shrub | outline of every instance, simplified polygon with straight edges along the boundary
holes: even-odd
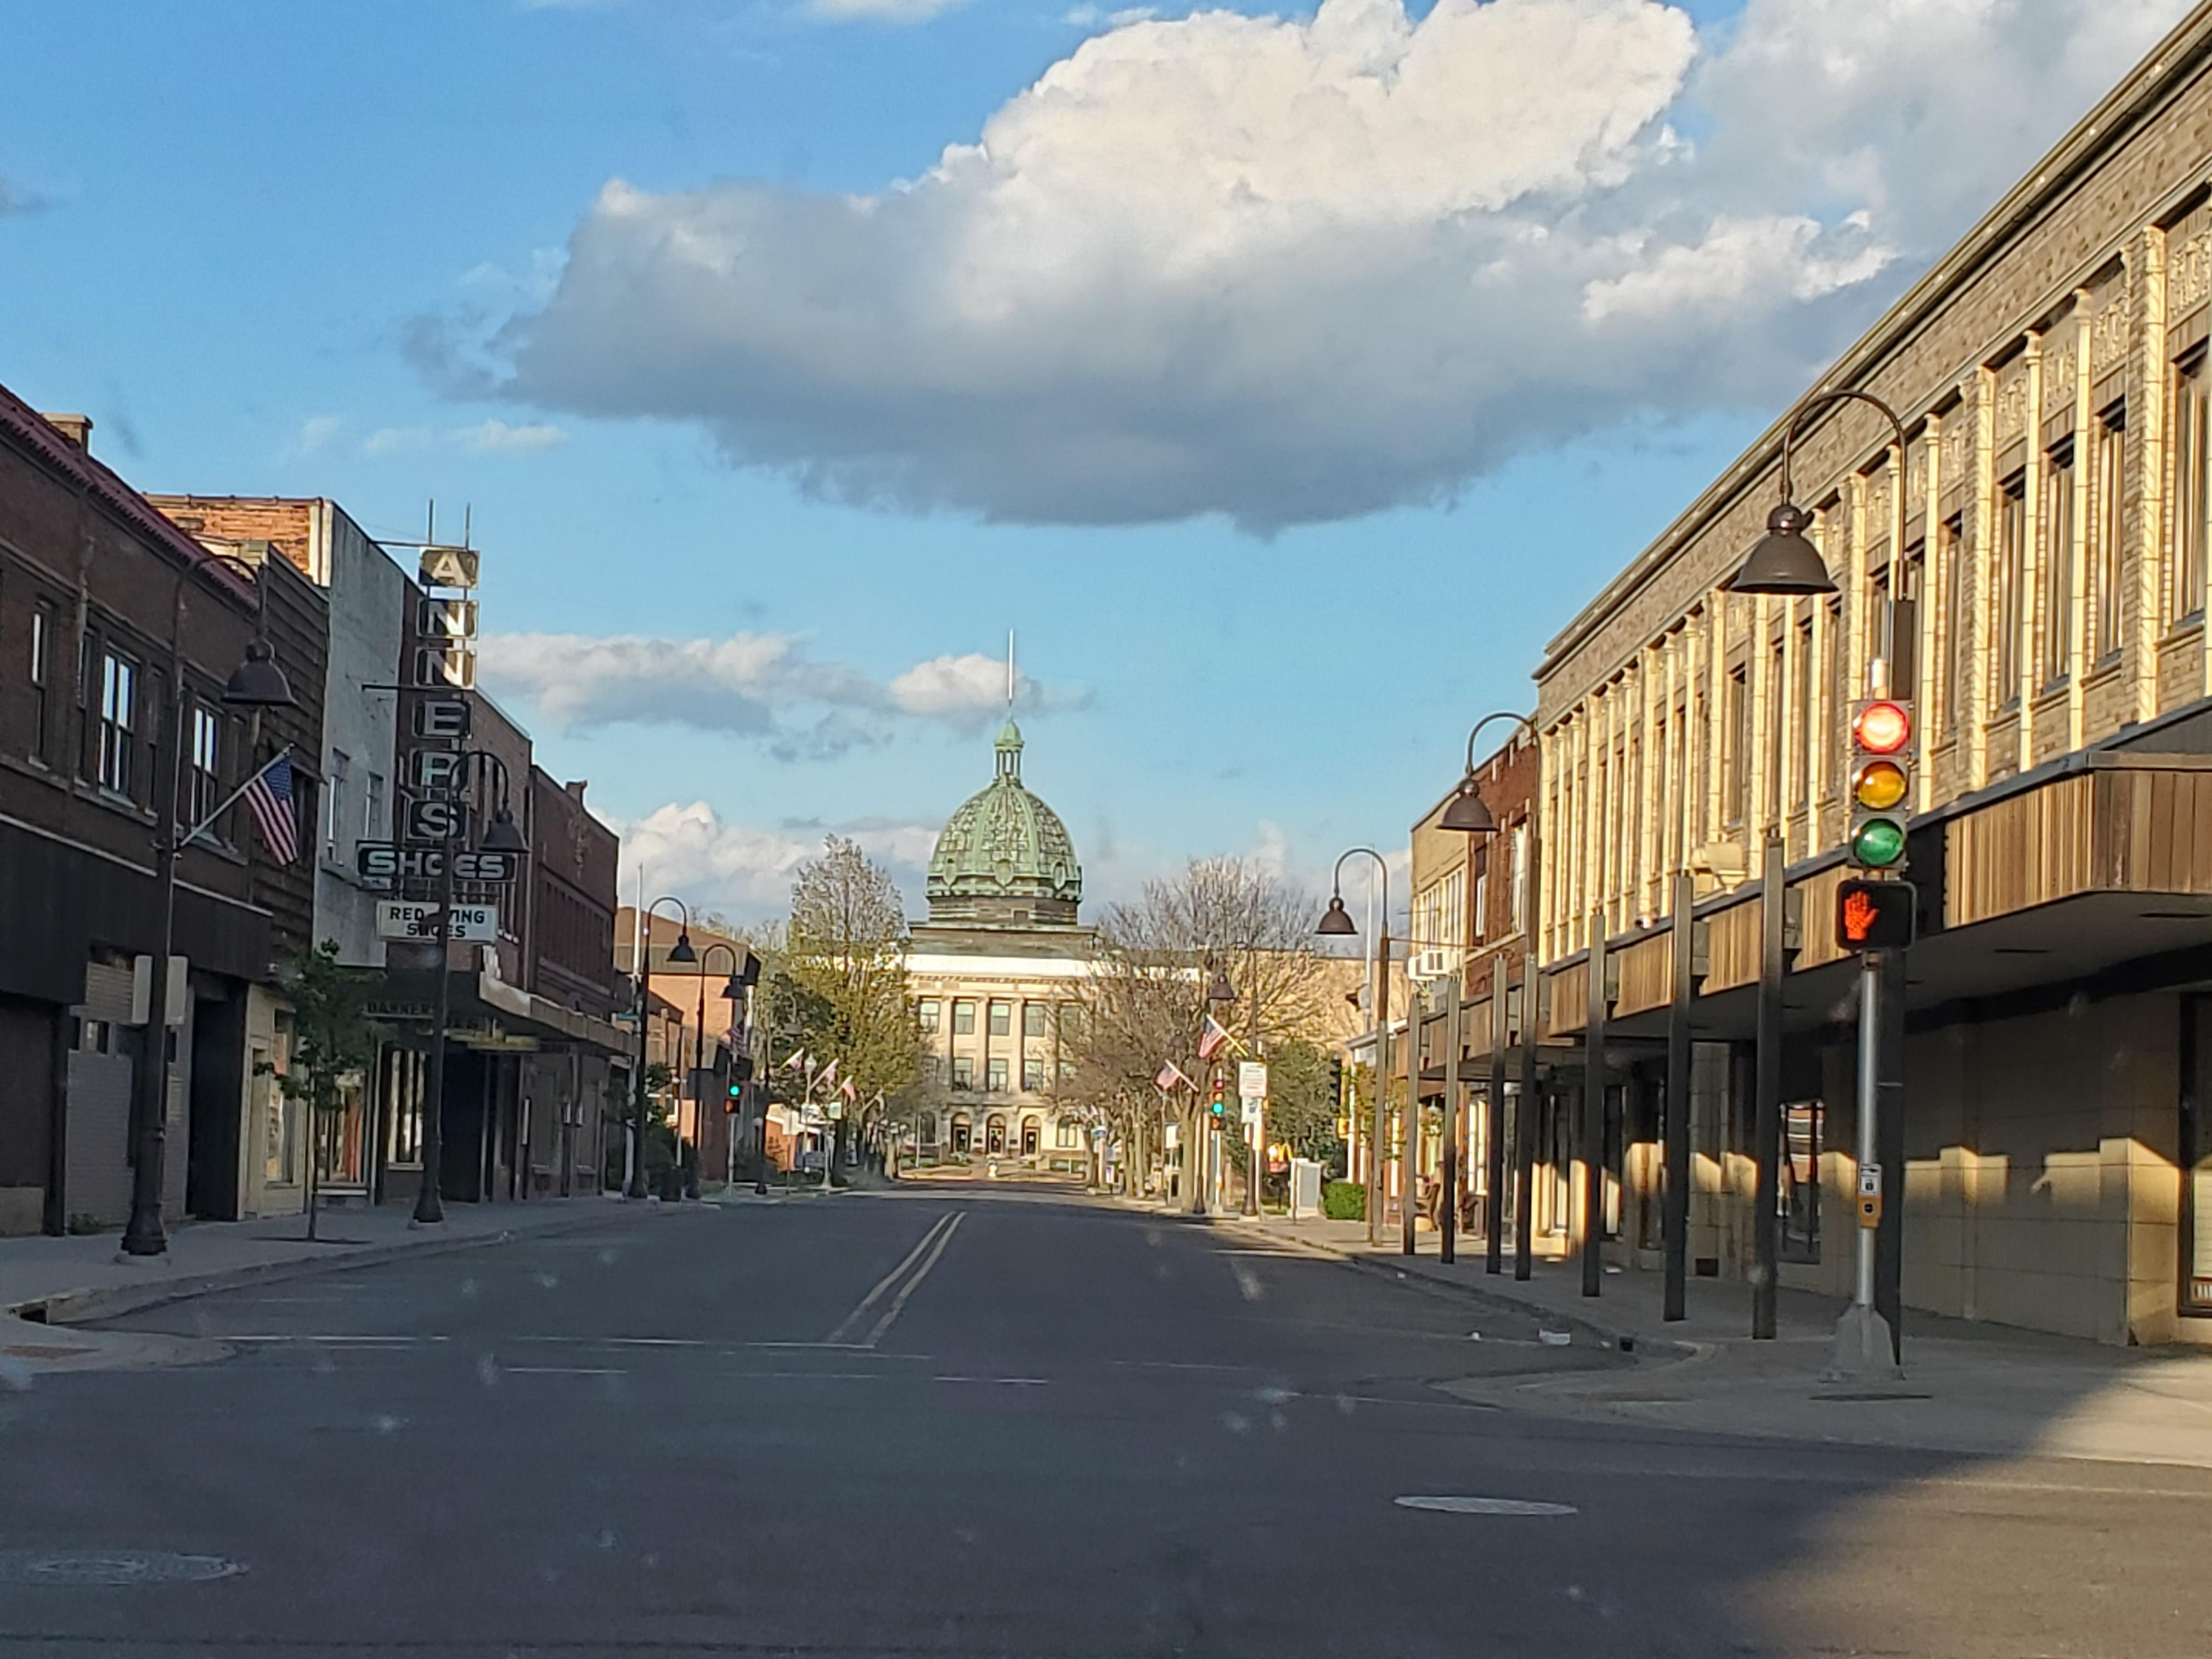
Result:
[[[1324,1184],[1322,1197],[1322,1212],[1327,1219],[1360,1220],[1364,1218],[1366,1194],[1364,1185],[1346,1181],[1334,1181]]]

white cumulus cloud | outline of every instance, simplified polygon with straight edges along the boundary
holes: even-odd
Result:
[[[783,758],[827,758],[884,739],[900,718],[927,720],[965,732],[979,729],[1006,707],[1006,664],[980,654],[944,655],[916,664],[883,682],[847,665],[809,657],[791,635],[739,633],[720,637],[677,640],[635,635],[497,634],[479,641],[479,673],[488,689],[526,702],[552,728],[568,730],[623,724],[644,724],[725,732],[759,739]],[[1015,707],[1026,711],[1080,702],[1081,696],[1052,692],[1024,673],[1018,678]]]
[[[1708,36],[1659,0],[1442,0],[1416,21],[1399,0],[1325,0],[1310,20],[1215,11],[1123,23],[1078,46],[921,175],[871,194],[832,195],[750,180],[660,194],[611,181],[575,229],[550,299],[522,307],[499,337],[507,396],[544,408],[699,421],[737,464],[779,469],[823,496],[1021,522],[1128,522],[1220,512],[1259,529],[1441,498],[1516,453],[1621,422],[1776,399],[1796,387],[2186,10],[2185,0],[1755,0]]]
[[[784,824],[765,827],[732,823],[704,800],[668,803],[639,818],[613,823],[621,840],[623,893],[634,893],[640,871],[655,888],[680,891],[696,907],[724,910],[742,920],[781,914],[787,905],[793,877],[801,863],[822,853],[824,836],[834,832],[856,842],[869,856],[885,866],[908,897],[909,912],[919,915],[921,884],[939,824],[874,820],[848,824]]]

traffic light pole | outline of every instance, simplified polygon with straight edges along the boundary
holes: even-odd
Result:
[[[1857,1231],[1854,1291],[1851,1305],[1838,1321],[1827,1378],[1832,1381],[1897,1380],[1901,1376],[1890,1325],[1875,1306],[1877,1232],[1884,1204],[1877,1139],[1883,1057],[1882,985],[1886,953],[1869,951],[1861,958],[1857,1092],[1857,1164],[1860,1182],[1856,1208]]]

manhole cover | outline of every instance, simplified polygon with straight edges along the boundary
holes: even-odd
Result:
[[[0,1550],[0,1583],[70,1586],[117,1586],[215,1580],[244,1571],[243,1564],[217,1556],[131,1550],[111,1551]]]
[[[1415,1510],[1457,1514],[1512,1516],[1562,1516],[1577,1514],[1576,1507],[1566,1504],[1478,1496],[1401,1496],[1393,1500],[1397,1506]]]

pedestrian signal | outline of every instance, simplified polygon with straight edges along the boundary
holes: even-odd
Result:
[[[1852,952],[1907,948],[1914,940],[1917,890],[1911,883],[1894,880],[1846,879],[1838,887],[1836,931],[1837,945]]]

